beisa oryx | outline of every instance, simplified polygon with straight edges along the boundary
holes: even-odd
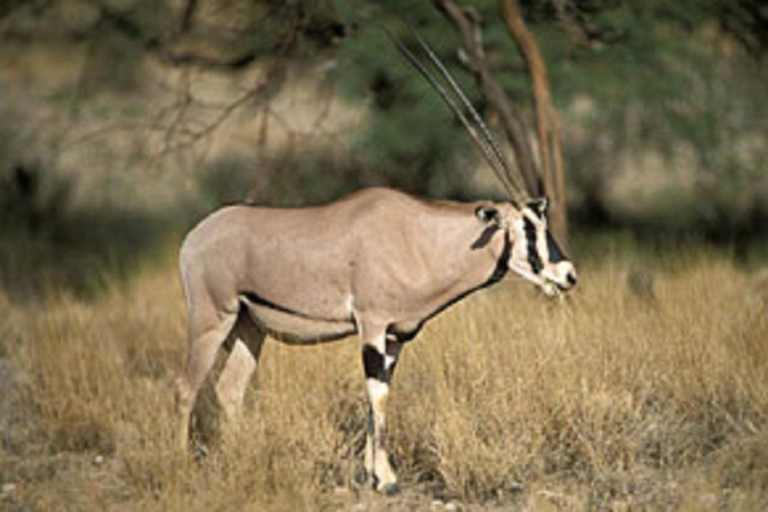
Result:
[[[423,49],[452,89],[452,95],[412,53],[395,39],[397,46],[437,90],[469,132],[511,197],[509,203],[429,201],[387,189],[367,189],[328,205],[304,208],[270,208],[241,205],[222,208],[201,221],[185,238],[180,253],[181,276],[188,309],[189,351],[186,372],[175,382],[179,437],[186,448],[190,413],[199,389],[211,370],[219,348],[226,347],[230,352],[215,388],[223,410],[230,419],[238,416],[246,387],[255,370],[265,336],[296,344],[335,340],[356,333],[360,338],[367,394],[370,406],[365,466],[376,490],[388,493],[396,490],[396,477],[390,465],[385,444],[385,404],[398,356],[405,342],[412,339],[427,320],[461,298],[502,278],[510,270],[541,287],[549,296],[574,287],[577,273],[547,230],[546,199],[531,200],[483,122],[431,49],[419,39]]]

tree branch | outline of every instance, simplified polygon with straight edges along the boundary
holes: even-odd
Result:
[[[532,85],[533,99],[536,115],[537,136],[539,142],[540,174],[544,187],[544,193],[552,199],[553,207],[550,216],[552,228],[558,238],[565,242],[567,227],[566,204],[559,121],[552,102],[546,65],[536,40],[523,21],[517,0],[500,0],[507,27],[527,65]]]
[[[512,147],[517,166],[523,176],[528,193],[533,196],[541,194],[541,189],[533,153],[527,139],[527,128],[522,120],[511,107],[501,87],[491,75],[486,59],[483,47],[479,16],[474,10],[461,8],[450,0],[434,0],[437,6],[457,28],[462,38],[465,55],[464,63],[473,74],[478,82],[485,97],[493,109],[499,113],[503,129]]]

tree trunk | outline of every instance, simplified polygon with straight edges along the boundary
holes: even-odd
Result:
[[[541,176],[545,194],[549,197],[551,204],[549,218],[552,234],[567,248],[567,212],[561,142],[561,132],[558,118],[552,103],[546,65],[535,38],[527,28],[521,15],[517,0],[500,0],[507,27],[527,65],[531,81],[536,117],[537,135]]]
[[[434,0],[437,6],[457,28],[462,38],[462,43],[467,55],[466,67],[473,73],[488,103],[499,115],[504,132],[513,150],[514,159],[518,170],[522,174],[528,194],[532,196],[538,196],[543,192],[540,182],[540,177],[536,167],[536,163],[527,136],[528,130],[523,120],[517,114],[509,103],[503,90],[490,73],[484,54],[479,16],[472,10],[459,7],[450,0]]]

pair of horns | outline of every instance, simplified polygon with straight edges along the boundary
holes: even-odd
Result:
[[[480,150],[504,189],[517,206],[524,206],[530,199],[524,188],[522,177],[513,168],[490,131],[457,82],[426,41],[424,41],[414,28],[409,26],[411,33],[423,52],[438,71],[462,105],[463,109],[457,104],[456,100],[446,88],[425,64],[421,62],[405,44],[386,27],[382,25],[382,29],[403,55],[420,73],[437,92],[463,125],[476,145]],[[468,112],[474,124],[469,119],[464,111]]]

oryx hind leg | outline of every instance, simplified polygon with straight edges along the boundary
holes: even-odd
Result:
[[[189,343],[186,369],[175,383],[175,390],[178,442],[185,451],[188,443],[190,415],[199,391],[214,364],[218,350],[227,338],[237,319],[237,310],[229,311],[218,311],[211,302],[193,303],[188,311]]]
[[[245,310],[241,310],[234,328],[230,336],[232,343],[229,355],[215,387],[218,400],[227,417],[228,423],[235,424],[241,413],[245,394],[249,383],[257,367],[258,361],[265,337],[267,332],[252,321]]]
[[[391,379],[402,344],[393,339],[388,341],[385,329],[373,329],[361,327],[362,355],[366,380],[366,388],[369,404],[369,411],[367,437],[365,453],[365,471],[371,478],[375,489],[386,494],[398,493],[397,478],[391,466],[387,450],[386,406]]]

